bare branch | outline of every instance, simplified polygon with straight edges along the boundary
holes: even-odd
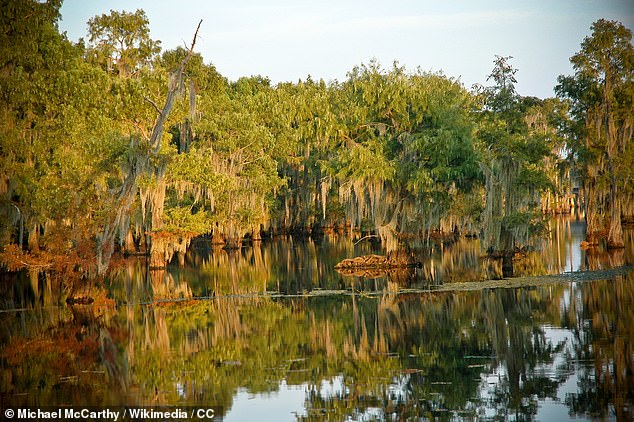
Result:
[[[161,115],[161,111],[160,109],[154,101],[149,98],[145,96],[144,95],[144,99],[150,103],[155,109],[159,115]]]
[[[114,218],[106,223],[102,233],[97,236],[97,262],[99,274],[104,274],[108,266],[114,247],[114,241],[116,230],[120,225],[121,220],[131,207],[137,192],[137,179],[142,173],[147,171],[146,164],[152,154],[156,154],[160,149],[164,125],[173,107],[179,88],[182,83],[185,68],[192,55],[198,33],[202,20],[198,24],[190,47],[187,56],[182,60],[180,68],[173,74],[178,82],[168,89],[167,97],[162,110],[152,101],[148,98],[144,98],[152,104],[159,114],[149,139],[152,150],[142,156],[137,156],[123,184],[119,189],[118,202]]]
[[[181,67],[179,71],[179,76],[183,76],[185,69],[185,67],[193,54],[193,52],[199,30],[202,23],[202,19],[201,19],[198,24],[192,41],[191,47],[189,48],[189,52],[181,64]]]
[[[153,129],[150,141],[154,152],[158,152],[160,148],[163,131],[164,123],[172,109],[179,90],[182,85],[185,72],[185,68],[193,53],[194,48],[199,30],[202,23],[202,18],[198,24],[192,42],[187,55],[183,60],[179,68],[173,75],[176,82],[168,89],[168,94],[163,108]]]
[[[369,238],[377,238],[380,236],[376,235],[367,235],[361,238],[352,245],[356,245],[355,246],[362,241]]]

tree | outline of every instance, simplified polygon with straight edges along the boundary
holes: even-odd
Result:
[[[468,224],[466,216],[455,207],[478,181],[479,175],[473,143],[473,126],[469,114],[472,98],[459,82],[438,74],[425,73],[420,71],[410,74],[396,64],[386,72],[376,61],[366,65],[356,67],[341,86],[334,113],[341,119],[336,154],[329,165],[340,186],[340,201],[347,206],[348,215],[354,227],[366,224],[366,229],[376,230],[390,253],[405,246],[398,240],[401,235],[429,234],[433,230],[449,231],[465,228]]]
[[[267,223],[273,194],[283,183],[277,172],[276,154],[283,154],[284,150],[275,152],[279,145],[267,120],[275,100],[274,92],[267,79],[258,77],[241,78],[222,92],[204,91],[201,100],[201,119],[195,126],[197,137],[191,150],[182,160],[196,162],[206,170],[204,175],[198,175],[196,169],[180,164],[173,166],[173,176],[175,181],[191,183],[191,187],[205,193],[207,200],[203,207],[209,215],[211,223],[207,230],[213,231],[214,242],[223,243],[230,249],[240,247],[243,239],[246,234],[259,239],[260,226]]]
[[[116,191],[114,210],[109,220],[105,222],[102,232],[98,236],[97,256],[99,273],[103,274],[107,268],[113,249],[113,243],[117,234],[125,225],[126,220],[138,193],[142,214],[144,232],[148,234],[146,241],[151,267],[164,267],[173,254],[175,244],[178,249],[184,249],[189,240],[175,242],[162,236],[160,231],[163,227],[163,215],[165,203],[166,186],[165,173],[173,150],[167,142],[163,142],[164,132],[173,109],[185,92],[186,67],[193,55],[193,51],[202,19],[196,28],[190,48],[178,66],[168,73],[167,93],[165,97],[163,106],[160,110],[155,102],[144,96],[145,101],[150,102],[158,114],[149,132],[144,133],[143,139],[138,143],[133,136],[130,146],[130,154],[123,181]]]
[[[135,71],[139,66],[149,63],[160,50],[160,42],[150,39],[149,22],[144,10],[139,9],[133,13],[124,11],[120,12],[111,10],[109,14],[104,14],[91,18],[88,22],[89,41],[95,54],[97,61],[106,65],[109,72],[115,65],[120,76],[127,76]]]
[[[574,76],[559,76],[556,89],[558,96],[570,100],[572,117],[576,122],[570,143],[584,179],[584,187],[587,227],[587,241],[591,244],[596,244],[599,238],[607,231],[607,247],[620,248],[624,246],[621,221],[625,196],[626,208],[631,209],[634,201],[631,190],[633,173],[631,159],[633,155],[632,136],[634,129],[634,48],[632,44],[632,31],[618,22],[601,19],[591,25],[592,35],[585,38],[581,45],[581,50],[570,59],[575,71]]]
[[[480,117],[480,126],[478,130],[481,155],[480,164],[486,179],[485,209],[483,214],[484,244],[489,253],[503,256],[503,276],[510,276],[514,273],[512,260],[516,246],[526,246],[530,239],[541,230],[541,219],[537,211],[540,201],[540,193],[551,185],[544,171],[544,158],[549,154],[549,149],[541,136],[529,130],[526,119],[527,111],[540,104],[538,99],[519,96],[515,90],[515,75],[517,71],[508,62],[511,57],[496,56],[494,69],[489,77],[495,84],[483,90],[484,110]]]
[[[10,268],[50,268],[55,264],[58,270],[62,267],[69,279],[73,273],[89,273],[94,261],[89,257],[94,255],[94,237],[109,207],[109,184],[117,177],[118,163],[125,150],[120,131],[125,124],[113,116],[115,108],[113,96],[121,87],[112,87],[107,73],[83,60],[81,45],[73,45],[57,29],[60,2],[23,1],[2,3],[1,41],[0,71],[0,179],[3,185],[0,194],[0,212],[9,218],[2,218],[2,246],[8,246],[4,258]],[[23,255],[27,249],[31,254],[27,260]]]
[[[306,234],[311,230],[315,233],[332,227],[343,220],[341,213],[332,212],[335,200],[331,200],[335,195],[331,178],[325,173],[324,168],[335,154],[333,146],[338,128],[338,120],[334,114],[336,87],[327,85],[323,80],[314,81],[309,77],[304,81],[300,80],[297,84],[287,83],[278,85],[275,90],[276,98],[272,107],[275,113],[270,113],[276,139],[280,146],[279,151],[283,153],[277,156],[280,176],[286,179],[287,183],[277,193],[278,207],[273,210],[273,230]]]

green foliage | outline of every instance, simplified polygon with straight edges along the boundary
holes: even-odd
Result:
[[[496,112],[507,113],[511,113],[519,97],[514,86],[517,82],[515,75],[518,70],[510,65],[509,60],[513,58],[512,56],[501,56],[495,55],[494,67],[491,73],[486,80],[493,80],[494,85],[485,89],[486,103],[488,109]]]
[[[632,127],[634,123],[634,55],[631,30],[618,22],[601,19],[592,24],[592,35],[585,38],[581,45],[581,50],[570,59],[575,71],[574,76],[559,76],[556,91],[559,96],[569,101],[572,119],[569,132],[569,146],[573,152],[580,173],[584,176],[583,185],[587,198],[588,241],[595,242],[597,233],[609,229],[608,244],[618,247],[623,245],[621,222],[622,214],[632,214],[634,198],[631,193],[631,184],[623,183],[631,177],[631,166],[622,166],[622,157],[632,154]],[[609,221],[608,228],[603,221]]]
[[[89,241],[102,223],[101,218],[112,200],[108,189],[112,181],[118,177],[117,164],[125,149],[117,113],[113,113],[108,94],[114,88],[107,75],[83,60],[81,46],[71,44],[57,30],[55,21],[58,17],[58,3],[12,2],[3,9],[2,33],[10,38],[3,46],[14,46],[9,50],[2,50],[1,60],[3,68],[0,79],[2,99],[0,109],[1,174],[7,181],[8,188],[1,193],[1,206],[20,210],[21,227],[35,227],[34,234],[45,226],[43,242],[58,253],[70,252],[82,242]],[[11,231],[12,227],[3,227],[2,238],[24,242],[27,236]],[[54,232],[61,236],[61,242],[51,240]],[[34,236],[28,240],[35,248],[38,243]]]
[[[144,11],[139,8],[135,13],[112,11],[108,14],[104,14],[89,19],[88,24],[89,41],[91,48],[89,52],[97,62],[105,66],[108,71],[112,71],[115,64],[120,76],[126,76],[137,71],[138,67],[149,63],[160,50],[160,42],[152,40],[149,33],[149,22]]]
[[[552,175],[548,171],[549,162],[555,159],[560,142],[552,134],[556,130],[549,119],[553,114],[552,103],[529,97],[520,97],[514,89],[516,70],[507,62],[511,57],[496,56],[495,65],[489,79],[493,79],[496,85],[483,89],[484,109],[479,118],[480,122],[478,132],[480,153],[482,158],[480,164],[484,170],[486,181],[486,192],[483,224],[484,230],[484,243],[487,250],[494,252],[512,253],[516,246],[524,247],[540,232],[534,227],[541,227],[541,216],[537,213],[542,193],[555,189]]]
[[[192,212],[192,207],[170,207],[165,212],[164,217],[164,225],[162,230],[175,234],[196,235],[206,233],[208,232],[211,224],[210,223],[209,217],[205,211]]]
[[[368,217],[377,229],[389,223],[393,231],[405,233],[442,224],[442,220],[447,217],[458,192],[468,192],[479,183],[480,174],[477,164],[472,140],[473,124],[468,114],[472,100],[470,96],[459,83],[441,75],[418,72],[410,74],[396,64],[387,72],[376,62],[353,68],[344,84],[339,87],[335,114],[341,116],[338,145],[331,165],[340,184],[352,183],[354,193],[349,199],[359,203],[357,210],[360,214],[349,213],[349,218],[360,221]],[[383,183],[380,192],[359,186],[358,182],[367,183]],[[396,207],[386,209],[378,204],[384,202]]]
[[[99,243],[105,227],[122,242],[133,234],[138,242],[145,231],[215,235],[236,246],[244,236],[263,229],[308,231],[319,226],[350,225],[378,231],[385,241],[404,235],[459,229],[473,231],[476,221],[493,228],[486,239],[501,247],[525,239],[501,242],[505,230],[520,233],[519,226],[539,224],[535,212],[546,195],[568,192],[571,167],[563,157],[572,149],[577,160],[600,163],[608,139],[601,135],[586,142],[591,132],[582,120],[599,114],[606,95],[600,83],[612,83],[609,99],[614,121],[626,129],[632,118],[631,50],[625,41],[630,31],[603,20],[596,24],[596,32],[616,35],[584,40],[583,52],[573,58],[577,75],[560,79],[560,89],[570,102],[522,97],[515,92],[516,74],[507,57],[497,56],[491,76],[493,86],[469,93],[460,82],[438,73],[410,72],[396,63],[386,69],[376,61],[354,67],[342,83],[307,80],[276,85],[263,76],[244,77],[230,83],[199,55],[180,47],[160,54],[160,42],[150,39],[148,18],[142,10],[104,14],[88,21],[88,48],[68,41],[57,29],[59,3],[28,1],[3,3],[0,54],[1,105],[0,198],[2,242],[36,246],[45,227],[55,227],[77,242],[82,239]],[[627,141],[611,159],[617,182],[604,175],[596,179],[597,186],[615,185],[630,195],[630,145]],[[168,99],[173,106],[162,124],[170,138],[159,144],[154,133],[158,114]],[[187,57],[186,79],[174,86],[174,75]],[[587,167],[579,172],[586,178],[593,170]],[[515,215],[531,216],[530,221],[510,217]]]

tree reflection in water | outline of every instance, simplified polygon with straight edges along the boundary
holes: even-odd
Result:
[[[30,404],[210,404],[222,406],[229,421],[241,391],[267,399],[269,394],[287,395],[287,386],[297,386],[304,391],[303,411],[296,416],[303,420],[380,418],[395,414],[399,419],[440,417],[546,419],[545,412],[555,407],[569,416],[632,418],[634,382],[634,272],[592,282],[556,282],[538,287],[485,289],[465,292],[402,291],[425,282],[419,279],[344,277],[331,269],[339,259],[367,252],[372,248],[334,239],[323,243],[278,242],[233,253],[214,251],[186,255],[182,265],[148,273],[142,261],[129,261],[112,275],[95,306],[63,306],[65,291],[36,278],[1,285],[4,307],[27,309],[0,313],[1,402],[5,405]],[[596,268],[632,263],[631,248],[615,253],[574,251],[578,260],[571,259],[567,234],[548,260],[525,266],[542,271]],[[459,279],[450,270],[473,274],[461,269],[480,261],[468,253],[453,255],[443,246],[434,265],[437,282]],[[432,275],[431,264],[418,270]],[[291,297],[277,297],[278,292],[295,294]],[[556,230],[572,230],[564,225]]]

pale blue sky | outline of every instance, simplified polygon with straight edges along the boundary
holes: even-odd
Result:
[[[304,80],[309,73],[314,79],[343,80],[352,67],[375,58],[388,68],[395,59],[410,70],[442,71],[449,76],[458,78],[468,87],[475,83],[485,83],[493,65],[494,55],[513,56],[512,65],[518,69],[518,93],[544,98],[551,96],[558,75],[572,73],[568,58],[579,50],[583,37],[589,34],[592,22],[600,18],[618,20],[634,30],[634,0],[434,0],[404,1],[288,0],[248,1],[186,0],[176,1],[156,0],[124,1],[64,0],[60,28],[73,40],[86,35],[86,22],[90,17],[111,11],[144,9],[150,21],[151,36],[162,41],[163,50],[190,42],[198,20],[203,19],[196,50],[203,55],[205,62],[214,64],[220,73],[231,80],[257,74],[270,77],[273,82]]]

